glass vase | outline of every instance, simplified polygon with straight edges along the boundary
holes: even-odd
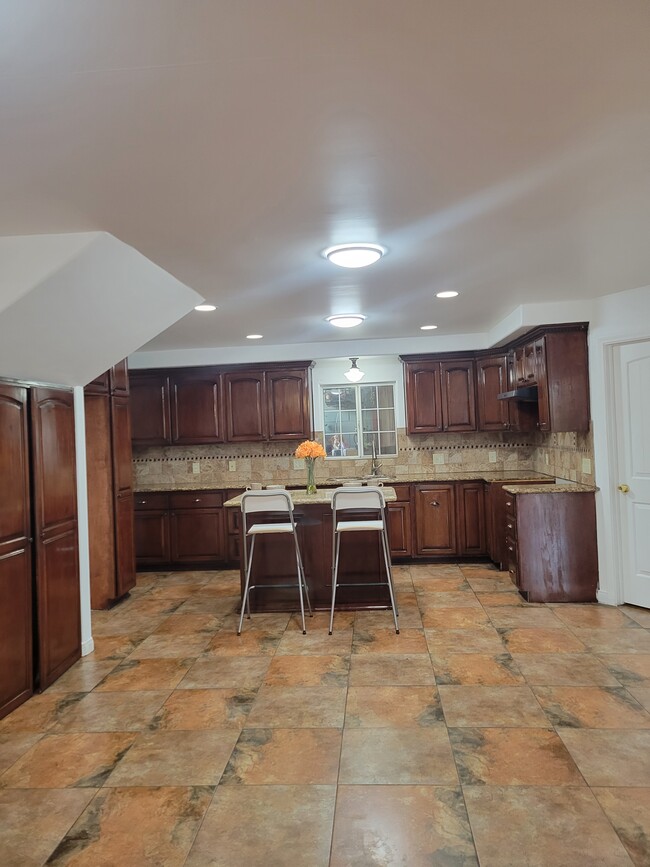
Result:
[[[313,458],[306,458],[307,477],[306,490],[307,494],[317,494],[317,487],[315,481],[314,472],[314,468],[315,462]]]

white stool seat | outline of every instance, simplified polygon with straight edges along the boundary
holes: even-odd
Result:
[[[250,536],[260,534],[293,533],[293,525],[290,523],[277,523],[275,524],[253,524],[248,530],[246,534]]]
[[[370,486],[344,486],[333,491],[331,504],[333,515],[332,563],[332,595],[329,634],[332,634],[337,587],[341,586],[338,581],[338,572],[341,535],[346,532],[374,531],[380,534],[381,544],[386,574],[386,583],[388,588],[396,633],[399,633],[398,613],[394,595],[387,528],[385,517],[385,500],[381,488]],[[364,511],[376,512],[376,518],[365,518],[354,520],[337,520],[337,513],[349,511],[356,515]],[[382,584],[385,582],[379,581],[373,583]]]
[[[375,531],[381,531],[383,528],[383,521],[379,520],[362,520],[360,521],[339,521],[336,525],[336,532],[364,531],[368,530]]]
[[[291,534],[294,542],[301,617],[303,634],[306,634],[304,610],[303,591],[306,597],[310,615],[312,614],[309,596],[297,535],[293,511],[293,502],[289,493],[284,490],[248,491],[242,495],[241,505],[244,532],[243,555],[244,570],[246,576],[237,635],[241,635],[244,613],[247,609],[249,620],[251,615],[250,604],[250,594],[256,585],[250,584],[256,537],[266,535]],[[255,523],[247,528],[247,515],[256,513],[267,513],[275,518],[286,516],[290,520],[265,523]],[[294,585],[284,584],[264,584],[263,587],[288,587]],[[250,537],[251,541],[249,553],[247,541]]]

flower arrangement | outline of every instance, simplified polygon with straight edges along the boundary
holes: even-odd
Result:
[[[316,441],[305,440],[295,449],[295,457],[304,459],[307,469],[307,478],[306,493],[310,494],[314,494],[317,490],[314,477],[314,469],[315,459],[319,457],[326,457],[326,452],[322,445]]]

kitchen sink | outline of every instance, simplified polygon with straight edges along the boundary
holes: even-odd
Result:
[[[366,485],[370,485],[381,482],[383,483],[396,481],[394,477],[365,475],[357,478],[342,478],[330,480],[339,485],[348,484],[353,484],[361,486]]]

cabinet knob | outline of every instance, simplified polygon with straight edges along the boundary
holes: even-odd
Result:
[[[512,546],[508,546],[508,550],[512,552],[514,551],[514,547]]]
[[[437,501],[432,501],[430,504],[430,506],[437,507],[441,504]]]
[[[535,374],[533,373],[529,373],[527,377],[528,380],[534,379],[535,378]]]
[[[194,501],[196,503],[200,502],[202,500],[199,498],[195,498]]]
[[[141,505],[146,505],[147,501],[145,500],[140,500],[137,502]]]
[[[506,525],[508,529],[513,529],[513,525],[510,523],[509,523]]]
[[[512,501],[506,501],[506,507],[511,507],[512,505]]]

